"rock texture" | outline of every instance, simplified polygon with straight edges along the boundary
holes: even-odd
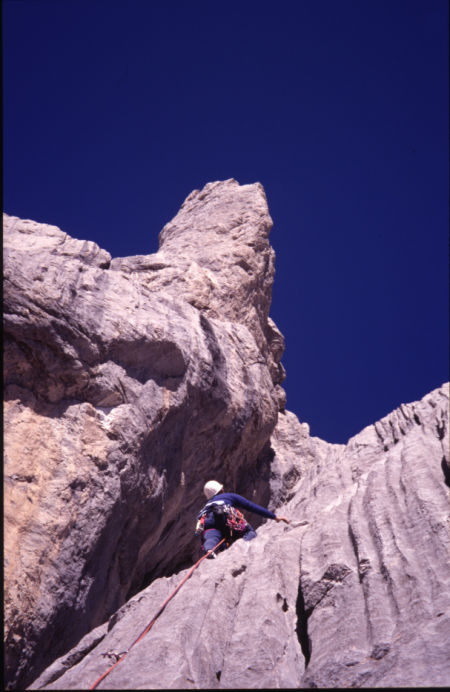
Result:
[[[444,455],[448,464],[448,384],[426,396],[422,401],[404,406],[342,445],[331,445],[309,435],[308,427],[290,413],[281,414],[272,441],[274,453],[272,484],[279,512],[291,517],[290,527],[267,521],[253,542],[239,541],[213,561],[204,561],[165,609],[150,631],[99,685],[98,689],[373,687],[444,686],[450,682],[449,640],[450,626],[448,491],[441,464]],[[132,644],[183,577],[183,573],[159,579],[129,601],[103,625],[83,639],[68,655],[58,659],[29,689],[87,689]]]
[[[6,681],[13,687],[29,684],[48,664],[106,618],[153,578],[191,563],[196,550],[190,525],[183,517],[195,514],[205,477],[215,475],[261,502],[269,501],[268,441],[284,402],[281,335],[268,316],[274,269],[268,235],[272,224],[261,184],[243,185],[233,180],[209,184],[190,195],[173,221],[161,232],[158,254],[114,260],[94,243],[75,240],[56,227],[5,216],[4,220],[5,550]]]
[[[309,521],[300,539],[299,566],[298,635],[307,666],[299,684],[303,687],[371,687],[448,685],[450,681],[450,661],[448,654],[450,641],[449,506],[449,387],[448,383],[418,402],[405,405],[351,439],[346,446],[329,445],[308,436],[306,425],[299,426],[292,414],[281,415],[273,443],[278,462],[274,480],[279,500],[287,500],[281,511]],[[295,480],[294,467],[300,472]]]
[[[450,485],[448,383],[416,403],[404,405],[342,446],[310,437],[308,426],[285,409],[282,366],[283,338],[268,315],[275,260],[268,239],[271,222],[262,186],[227,182],[211,183],[189,196],[174,219],[161,231],[159,251],[152,255],[114,259],[93,243],[74,240],[55,227],[6,216],[4,220],[5,294],[5,567],[6,685],[11,689],[87,689],[139,635],[200,554],[193,530],[205,480],[213,476],[232,489],[291,518],[290,526],[248,518],[258,529],[257,540],[236,543],[214,561],[203,561],[142,640],[98,687],[117,689],[433,686],[450,684],[449,648],[448,489]]]

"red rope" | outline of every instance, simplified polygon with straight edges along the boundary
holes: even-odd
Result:
[[[185,576],[180,583],[164,602],[156,614],[138,637],[131,645],[127,651],[97,679],[89,689],[92,690],[96,688],[102,680],[106,678],[119,663],[124,660],[124,659],[131,649],[134,646],[148,633],[157,619],[161,614],[169,602],[175,595],[181,587],[190,577],[202,561],[206,558],[224,542],[226,538],[223,538],[214,548],[208,551],[205,555],[200,558]]]

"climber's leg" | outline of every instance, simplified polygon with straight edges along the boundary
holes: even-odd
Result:
[[[248,522],[244,533],[242,537],[244,540],[248,541],[254,539],[257,535],[256,531],[253,528]]]
[[[215,547],[220,541],[223,537],[221,531],[215,528],[209,528],[211,529],[206,529],[203,533],[202,549],[207,552]]]

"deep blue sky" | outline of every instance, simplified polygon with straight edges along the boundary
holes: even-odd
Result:
[[[4,130],[4,210],[10,214],[54,224],[76,238],[94,240],[114,256],[156,252],[158,231],[173,217],[188,194],[208,182],[233,177],[241,183],[262,182],[274,223],[270,239],[276,251],[276,274],[271,314],[286,338],[287,407],[311,425],[311,433],[330,442],[343,442],[399,405],[420,398],[449,378],[448,305],[448,9],[446,0],[104,0],[3,0]]]

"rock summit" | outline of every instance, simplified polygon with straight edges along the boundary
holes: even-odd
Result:
[[[176,216],[161,231],[158,253],[115,259],[93,242],[76,240],[57,227],[4,215],[5,686],[9,689],[87,689],[132,642],[199,556],[199,541],[192,535],[205,481],[214,477],[231,490],[292,519],[289,526],[248,517],[259,535],[251,542],[238,541],[212,561],[205,560],[170,603],[149,633],[99,685],[98,689],[240,688],[252,687],[441,686],[450,684],[449,648],[448,493],[449,483],[448,384],[396,410],[341,446],[310,437],[308,425],[288,410],[282,385],[284,339],[269,315],[274,274],[274,252],[268,240],[272,224],[263,187],[229,180],[211,183],[189,195]]]

